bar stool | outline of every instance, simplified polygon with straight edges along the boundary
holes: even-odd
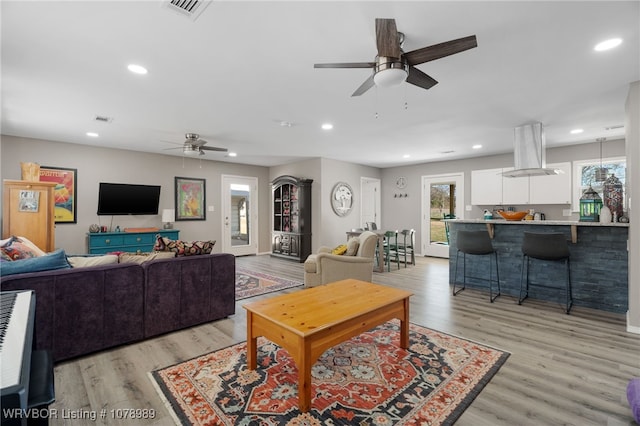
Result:
[[[522,247],[523,257],[521,277],[520,296],[518,302],[519,306],[528,297],[529,287],[532,286],[556,289],[560,289],[560,287],[531,283],[529,279],[529,272],[532,259],[544,261],[564,262],[566,271],[565,278],[565,311],[568,315],[573,304],[570,273],[570,253],[568,247],[567,239],[563,233],[538,233],[524,232],[524,235]],[[525,268],[526,270],[526,280],[525,277]]]
[[[457,252],[456,253],[456,262],[454,271],[453,288],[453,296],[457,295],[458,293],[466,288],[466,255],[477,255],[488,256],[489,262],[489,278],[479,277],[470,277],[473,278],[488,281],[489,285],[490,299],[491,304],[500,294],[500,284],[497,252],[493,247],[488,231],[471,231],[459,230],[456,235]],[[463,286],[456,291],[456,284],[459,256],[461,252],[463,255]],[[492,263],[491,258],[495,257],[495,264],[497,288],[497,295],[493,295]]]

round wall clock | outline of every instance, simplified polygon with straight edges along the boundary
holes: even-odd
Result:
[[[407,179],[404,177],[399,177],[396,182],[396,184],[397,188],[402,189],[404,189],[407,185]]]
[[[345,216],[350,213],[353,203],[353,191],[347,183],[343,182],[338,182],[333,188],[331,194],[331,205],[336,215],[341,216]]]

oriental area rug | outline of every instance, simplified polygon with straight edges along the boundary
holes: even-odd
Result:
[[[298,369],[286,350],[263,338],[258,338],[258,368],[252,371],[246,368],[246,341],[188,361],[149,373],[178,425],[285,425],[289,426],[354,425],[449,425],[454,423],[509,357],[508,353],[467,340],[410,323],[410,349],[399,348],[399,321],[393,320],[327,350],[312,367],[312,406],[309,412],[301,413],[298,408]]]
[[[236,267],[236,300],[239,300],[284,289],[302,286],[302,282],[285,279],[260,272],[252,271],[242,268]]]

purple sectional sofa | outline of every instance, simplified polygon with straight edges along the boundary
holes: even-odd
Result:
[[[50,349],[55,362],[112,347],[141,340],[180,329],[226,317],[235,313],[235,258],[232,254],[218,253],[213,254],[153,260],[142,264],[127,263],[37,272],[4,276],[0,278],[1,291],[32,289],[36,295],[36,313],[34,337],[35,349]]]

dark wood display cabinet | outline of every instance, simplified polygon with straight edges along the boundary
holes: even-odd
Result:
[[[272,217],[272,256],[282,257],[303,263],[311,252],[311,191],[312,179],[304,179],[286,175],[276,178],[272,183],[273,204]]]

